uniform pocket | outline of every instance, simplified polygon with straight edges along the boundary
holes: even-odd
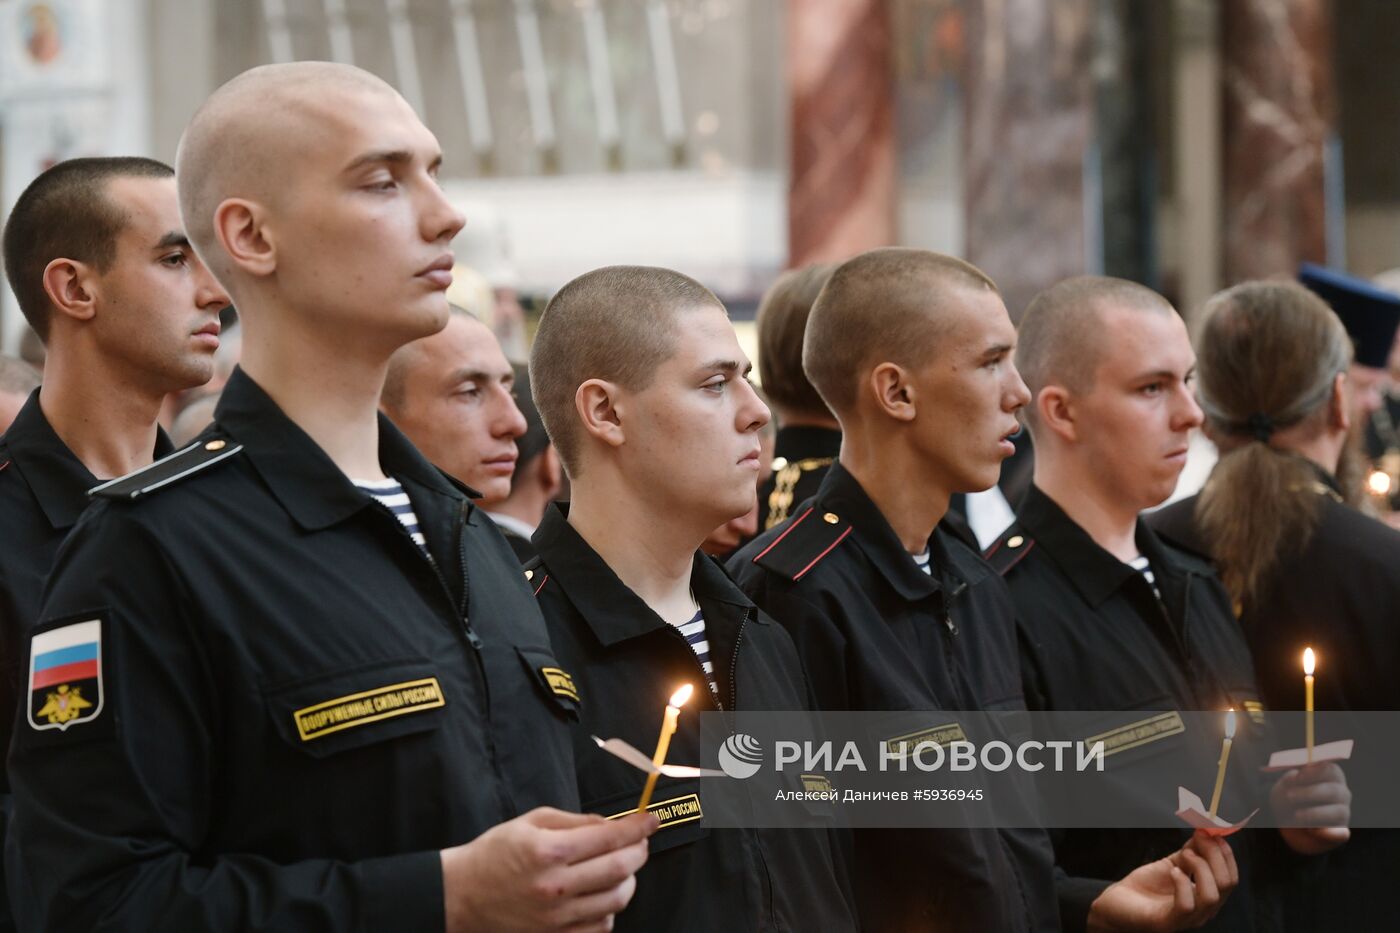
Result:
[[[703,808],[697,780],[672,781],[668,780],[656,788],[647,809],[660,821],[660,828],[650,841],[650,852],[656,853],[690,843],[707,836],[709,831],[705,823]],[[636,772],[638,779],[634,788],[584,804],[584,812],[598,813],[610,819],[623,817],[635,811],[645,780],[641,772]]]
[[[264,690],[264,702],[276,731],[285,741],[315,758],[439,728],[448,699],[431,663],[423,657],[379,662],[330,671]]]
[[[541,691],[551,707],[559,711],[567,721],[576,723],[580,720],[581,696],[571,674],[563,669],[550,651],[537,648],[516,647],[516,650],[531,679]]]

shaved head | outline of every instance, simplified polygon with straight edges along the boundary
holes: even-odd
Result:
[[[274,204],[295,186],[295,171],[301,156],[318,145],[327,133],[334,133],[354,110],[345,106],[347,100],[369,93],[398,98],[396,90],[370,73],[351,66],[325,62],[300,62],[261,66],[242,73],[215,91],[195,114],[180,140],[176,165],[182,218],[189,238],[209,266],[223,278],[231,269],[219,246],[214,226],[217,207],[230,197]]]
[[[1091,390],[1105,350],[1104,341],[1103,312],[1111,308],[1175,315],[1175,310],[1165,298],[1148,288],[1130,281],[1110,277],[1082,276],[1064,280],[1042,291],[1032,300],[1019,325],[1016,364],[1034,399],[1047,385],[1060,385],[1079,395]],[[1033,405],[1027,408],[1027,415],[1034,419]]]
[[[853,409],[859,386],[873,367],[887,361],[915,369],[927,363],[945,329],[951,308],[964,293],[997,294],[996,286],[982,271],[960,259],[924,250],[904,248],[882,248],[863,253],[840,265],[823,288],[810,313],[804,338],[802,361],[804,372],[833,413],[840,416]]]

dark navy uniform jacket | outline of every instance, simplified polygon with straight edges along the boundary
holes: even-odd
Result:
[[[842,434],[839,430],[810,426],[779,427],[776,435],[772,472],[760,483],[758,495],[759,531],[767,530],[793,514],[793,508],[815,494],[825,474],[839,454]]]
[[[1023,710],[1012,605],[1004,584],[976,553],[941,527],[929,542],[933,577],[919,569],[859,483],[839,462],[831,467],[816,496],[799,506],[789,520],[764,534],[732,557],[728,567],[755,602],[788,629],[798,647],[821,708],[831,710]],[[855,830],[853,870],[861,922],[869,930],[1016,931],[1058,929],[1051,850],[1047,835],[1041,830],[956,829],[864,830]]]
[[[23,637],[27,628],[37,621],[44,587],[57,549],[88,503],[87,491],[99,482],[56,434],[43,412],[35,388],[6,433],[0,437],[0,553],[0,749],[8,749],[21,678]],[[11,806],[8,777],[0,762],[0,836],[4,836]],[[158,429],[154,454],[158,460],[174,450],[164,431]],[[0,886],[0,931],[9,927],[9,912]]]
[[[380,463],[408,492],[432,557],[430,561],[390,511],[357,489],[311,439],[240,369],[225,388],[212,429],[192,449],[109,487],[73,530],[58,554],[30,654],[72,660],[86,706],[73,707],[74,684],[49,684],[21,703],[9,765],[17,802],[14,829],[46,930],[441,930],[444,922],[440,853],[540,804],[578,809],[566,718],[541,669],[557,667],[538,608],[495,525],[381,417]]]
[[[1302,710],[1305,706],[1300,660],[1304,647],[1313,646],[1320,658],[1315,697],[1317,710],[1400,710],[1400,679],[1395,674],[1400,652],[1400,532],[1342,503],[1337,479],[1319,467],[1314,467],[1320,519],[1309,541],[1300,547],[1272,541],[1266,545],[1279,548],[1280,558],[1258,602],[1242,607],[1241,626],[1254,655],[1264,702],[1274,709]],[[1357,828],[1347,844],[1327,854],[1325,870],[1289,892],[1287,904],[1288,929],[1387,929],[1395,925],[1391,899],[1377,896],[1400,877],[1400,830]],[[1363,815],[1370,801],[1388,801],[1394,795],[1393,753],[1395,735],[1380,731],[1368,735],[1358,730],[1353,758],[1344,764],[1353,795],[1353,817]],[[1194,521],[1195,496],[1162,509],[1148,519],[1163,537],[1206,556],[1210,552]]]
[[[785,711],[808,709],[808,689],[797,653],[785,631],[760,612],[709,556],[696,552],[691,586],[702,611],[718,691],[712,695],[699,661],[683,636],[629,589],[567,521],[559,506],[551,506],[533,539],[541,556],[527,567],[561,664],[570,672],[581,709],[581,724],[574,732],[579,792],[584,810],[612,817],[635,809],[645,776],[597,747],[592,737],[621,738],[645,752],[654,746],[664,703],[680,683],[692,683],[695,692],[682,717],[667,758],[683,764],[700,764],[699,711]],[[707,825],[697,779],[660,778],[652,806],[672,801],[682,805],[665,807],[661,828],[651,840],[649,861],[638,874],[634,900],[615,920],[618,931],[854,931],[845,865],[826,831],[785,829],[713,829]]]
[[[1006,579],[1016,602],[1026,700],[1034,710],[1101,711],[1112,714],[1095,731],[1111,749],[1114,731],[1133,729],[1152,738],[1106,756],[1106,768],[1121,779],[1121,794],[1160,798],[1162,808],[1175,809],[1175,773],[1161,770],[1163,761],[1177,763],[1199,754],[1199,770],[1207,787],[1219,749],[1218,735],[1196,743],[1178,714],[1183,710],[1240,710],[1223,813],[1267,806],[1267,788],[1257,778],[1262,751],[1264,717],[1250,656],[1225,592],[1209,563],[1164,542],[1140,521],[1136,535],[1140,553],[1148,558],[1160,600],[1143,574],[1103,549],[1037,486],[1029,488],[1015,522],[987,552],[989,560]],[[1143,864],[1172,853],[1190,838],[1190,830],[1183,829],[1073,829],[1053,831],[1058,866],[1070,877],[1061,877],[1061,903],[1065,929],[1083,929],[1090,905],[1105,887]],[[1260,871],[1258,847],[1276,848],[1276,830],[1246,830],[1231,837],[1242,881],[1207,930],[1252,930],[1267,925],[1257,914],[1270,914],[1250,876],[1251,866]]]

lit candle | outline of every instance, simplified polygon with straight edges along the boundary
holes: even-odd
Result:
[[[686,683],[672,695],[665,710],[662,727],[652,761],[658,769],[664,764],[671,738],[676,730],[680,707],[686,703],[692,694],[692,685]],[[637,810],[641,812],[645,811],[650,801],[659,773],[652,771],[648,776]]]
[[[1219,760],[1217,776],[1208,814],[1213,817],[1216,815],[1223,788],[1227,764],[1235,731],[1235,711],[1231,708],[1227,713],[1225,721],[1225,735],[1221,755]]]
[[[1305,703],[1306,717],[1305,721],[1307,761],[1311,763],[1313,758],[1314,738],[1314,680],[1315,656],[1312,647],[1307,647],[1303,654],[1303,667],[1305,675]]]

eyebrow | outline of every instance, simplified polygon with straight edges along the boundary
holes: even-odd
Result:
[[[165,234],[153,247],[154,250],[162,250],[177,246],[188,248],[190,244],[187,235],[182,231],[174,230]]]
[[[1014,344],[1002,342],[989,347],[983,351],[982,358],[988,359],[1010,353],[1014,348]]]
[[[366,153],[356,158],[346,167],[345,172],[349,173],[368,165],[379,163],[402,165],[413,161],[414,155],[411,151],[404,149],[395,150],[379,150]],[[437,169],[442,164],[443,158],[442,153],[438,153],[430,160],[429,167],[430,171]]]
[[[453,373],[452,380],[453,385],[468,381],[499,381],[505,383],[514,383],[514,371],[501,371],[493,372],[478,368],[462,368]]]
[[[703,364],[698,368],[704,371],[717,370],[728,373],[742,372],[746,377],[753,368],[752,363],[742,364],[738,361],[730,359],[716,359]]]

